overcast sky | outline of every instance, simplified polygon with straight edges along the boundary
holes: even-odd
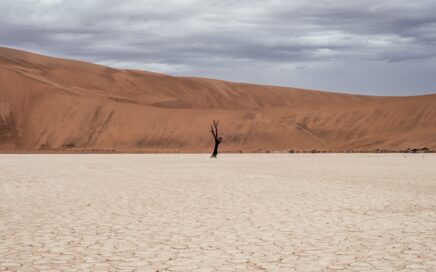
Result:
[[[115,67],[141,69],[170,74],[210,77],[228,80],[377,95],[407,95],[436,93],[436,0],[332,0],[326,1],[288,0],[24,0],[0,0],[0,45],[38,52],[49,55],[89,61]]]

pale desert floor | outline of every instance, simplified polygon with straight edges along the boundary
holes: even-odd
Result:
[[[328,271],[332,270],[361,271],[436,271],[436,155],[406,154],[263,154],[223,155],[217,160],[210,160],[207,155],[0,155],[0,271],[217,271]]]

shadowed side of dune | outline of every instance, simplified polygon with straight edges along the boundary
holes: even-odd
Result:
[[[436,95],[409,97],[376,97],[342,94],[298,89],[227,82],[213,79],[176,77],[141,71],[115,69],[83,62],[53,58],[6,48],[0,48],[0,151],[20,152],[73,151],[96,152],[100,151],[133,152],[209,152],[214,143],[208,128],[213,119],[221,120],[220,132],[224,138],[223,151],[239,152],[306,150],[335,151],[372,151],[377,149],[398,150],[409,148],[427,148],[436,149]]]

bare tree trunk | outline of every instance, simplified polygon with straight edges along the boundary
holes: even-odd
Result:
[[[214,138],[215,142],[214,150],[211,156],[211,158],[217,158],[218,152],[218,148],[222,141],[222,138],[218,136],[218,125],[219,121],[215,121],[214,119],[213,124],[211,127],[211,132]]]
[[[211,158],[216,158],[218,154],[218,147],[220,143],[217,141],[215,141],[215,144],[213,152],[211,156]]]

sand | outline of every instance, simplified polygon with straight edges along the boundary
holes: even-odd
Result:
[[[436,94],[423,96],[409,97],[381,97],[354,95],[290,88],[237,83],[203,78],[177,77],[141,71],[115,69],[89,63],[48,57],[7,48],[0,48],[0,152],[73,152],[77,151],[98,152],[211,152],[214,141],[209,131],[212,120],[220,120],[220,131],[224,140],[221,151],[245,152],[287,151],[291,150],[354,151],[373,151],[377,149],[400,150],[426,147],[436,151]]]
[[[216,160],[209,159],[207,155],[0,155],[0,271],[285,271],[436,271],[436,156],[432,154],[291,154],[222,155]]]

